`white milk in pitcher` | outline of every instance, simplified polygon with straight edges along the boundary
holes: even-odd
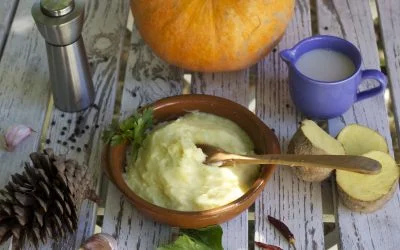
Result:
[[[316,49],[308,52],[304,54],[299,58],[295,64],[295,67],[303,74],[312,79],[319,81],[329,82],[333,82],[343,80],[347,78],[352,75],[355,71],[355,66],[351,59],[342,53],[327,49]]]

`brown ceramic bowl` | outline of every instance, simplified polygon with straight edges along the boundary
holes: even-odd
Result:
[[[150,203],[136,195],[129,187],[124,180],[123,175],[125,164],[125,160],[127,145],[120,145],[113,147],[107,147],[105,156],[105,169],[110,179],[116,186],[135,206],[140,212],[156,221],[183,228],[198,228],[225,222],[240,214],[252,204],[261,192],[275,169],[275,165],[264,165],[258,178],[247,192],[243,196],[232,202],[223,206],[209,210],[192,212],[179,211],[163,208]],[[246,108],[236,103],[226,99],[214,96],[202,95],[182,95],[166,98],[158,101],[150,105],[154,110],[155,123],[172,120],[191,111],[199,111],[213,114],[230,119],[241,127],[250,137],[253,141],[256,154],[276,154],[280,153],[280,149],[278,141],[273,132],[255,115]]]

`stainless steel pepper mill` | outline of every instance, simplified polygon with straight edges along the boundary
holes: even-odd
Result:
[[[32,11],[32,15],[40,32],[46,41],[46,45],[51,84],[55,107],[66,112],[76,112],[87,108],[93,103],[95,96],[94,89],[87,58],[81,33],[83,27],[84,17],[84,2],[71,0],[42,0],[33,4]]]

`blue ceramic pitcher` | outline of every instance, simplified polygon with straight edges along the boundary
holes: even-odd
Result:
[[[361,70],[362,58],[358,49],[351,43],[341,38],[332,36],[321,35],[311,37],[301,41],[291,49],[284,50],[280,52],[281,58],[286,62],[289,67],[289,83],[291,98],[296,106],[305,116],[316,119],[328,119],[339,116],[347,111],[354,103],[379,94],[383,92],[387,84],[387,78],[382,72],[373,69],[365,70]],[[331,82],[318,81],[310,78],[300,72],[296,67],[297,60],[304,54],[314,49],[325,49],[339,52],[347,56],[353,63],[355,67],[354,73],[350,76],[343,80]],[[378,82],[379,86],[363,91],[358,91],[358,88],[364,79],[373,79]]]

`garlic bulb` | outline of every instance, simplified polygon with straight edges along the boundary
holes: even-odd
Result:
[[[82,245],[80,249],[83,250],[117,250],[117,242],[114,237],[108,234],[104,233],[99,233],[93,235],[86,240]]]
[[[30,127],[23,125],[15,125],[9,128],[8,128],[4,136],[6,145],[6,150],[12,152],[15,148],[15,147],[34,132]]]

